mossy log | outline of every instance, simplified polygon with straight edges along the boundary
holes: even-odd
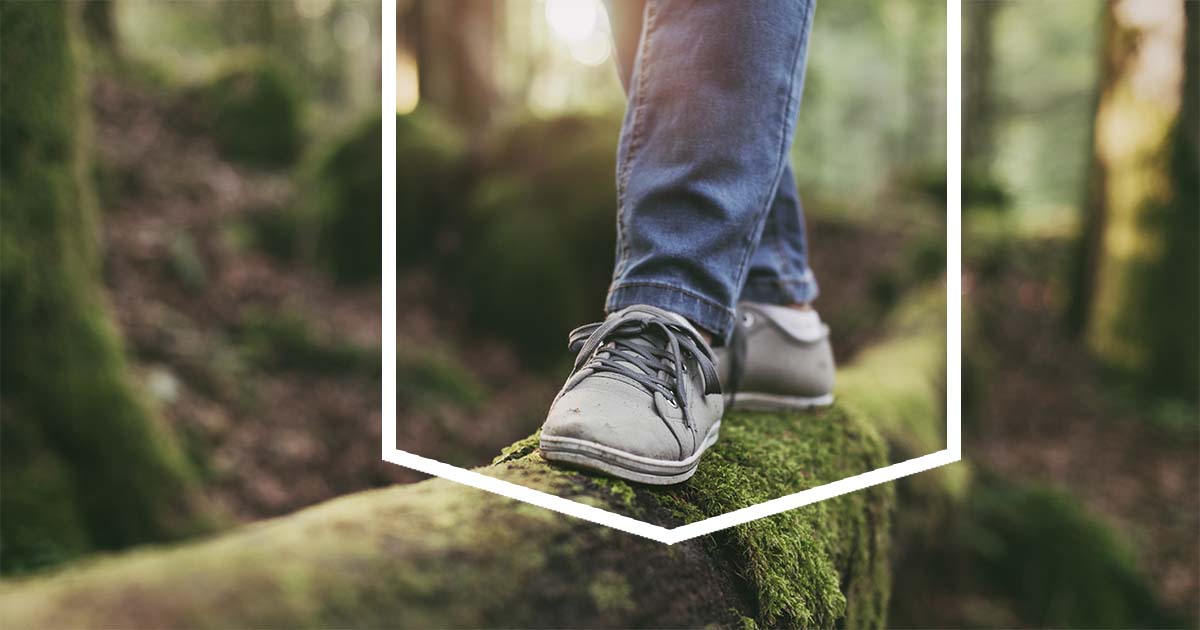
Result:
[[[713,535],[669,546],[435,478],[421,483],[360,493],[204,541],[171,548],[155,548],[94,560],[52,575],[10,581],[0,586],[0,625],[7,627],[261,627],[360,626],[425,627],[690,625],[866,628],[884,626],[890,588],[890,517],[895,498],[891,485],[882,485],[719,532]],[[844,371],[843,401],[828,410],[803,414],[727,413],[721,440],[688,483],[662,489],[638,486],[548,465],[536,451],[536,436],[516,443],[481,472],[667,526],[691,522],[888,464],[888,446],[866,410],[882,410],[863,390],[876,382],[881,392],[904,391],[905,401],[888,409],[892,426],[939,425],[938,385],[943,334],[925,324],[873,349],[864,361]],[[898,374],[910,383],[896,389]]]

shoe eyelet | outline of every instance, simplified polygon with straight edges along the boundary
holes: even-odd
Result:
[[[743,326],[748,327],[753,325],[755,321],[754,315],[747,312],[742,314],[741,322]]]

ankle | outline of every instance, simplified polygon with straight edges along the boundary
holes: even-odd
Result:
[[[711,346],[713,342],[714,337],[713,333],[709,332],[709,331],[692,320],[688,320],[707,344]]]

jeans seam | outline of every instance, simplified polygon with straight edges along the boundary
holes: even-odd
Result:
[[[784,113],[783,127],[780,139],[779,155],[775,169],[775,186],[771,188],[765,196],[764,210],[759,213],[764,223],[766,219],[766,213],[770,211],[770,205],[778,188],[782,173],[786,150],[789,140],[787,129],[793,116],[790,112],[792,104],[795,99],[796,67],[803,47],[811,4],[805,3],[805,13],[800,22],[799,36],[796,41],[795,49],[790,67],[793,71],[789,78]],[[747,247],[738,270],[735,286],[744,286],[749,261],[753,252],[754,247]]]
[[[784,250],[782,237],[777,237],[774,244],[774,248],[779,260],[780,277],[784,277],[791,273],[791,267],[787,254]],[[783,234],[783,228],[781,219],[778,213],[772,213],[778,236]],[[781,180],[777,187],[784,185],[781,175]]]
[[[616,284],[615,283],[609,292],[609,299],[615,293],[623,289],[630,288],[644,287],[664,289],[676,292],[698,300],[716,308],[725,313],[732,315],[735,311],[710,298],[680,286],[670,284],[662,282],[644,281],[635,281]]]
[[[618,237],[621,253],[614,269],[614,276],[619,277],[624,273],[629,257],[629,246],[627,230],[625,224],[627,212],[627,190],[633,163],[640,148],[646,100],[646,78],[650,64],[651,39],[656,22],[656,14],[653,3],[648,1],[646,5],[640,50],[635,58],[638,71],[636,81],[629,144],[625,152],[625,159],[618,177],[617,187],[618,191]]]

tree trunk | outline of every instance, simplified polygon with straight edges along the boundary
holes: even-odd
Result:
[[[896,495],[884,484],[670,547],[437,479],[341,498],[297,514],[253,525],[213,540],[167,550],[151,549],[0,587],[0,613],[4,627],[269,627],[370,626],[409,627],[747,625],[872,628],[884,626],[890,588],[890,518]],[[721,438],[689,483],[663,488],[640,486],[547,465],[535,450],[536,437],[520,441],[480,472],[670,527],[725,512],[886,465],[888,452],[880,435],[906,436],[900,452],[936,450],[942,425],[939,381],[945,344],[933,300],[919,318],[897,326],[906,336],[876,347],[841,375],[840,403],[833,408],[803,415],[727,413]]]
[[[1104,363],[1135,378],[1150,391],[1197,400],[1200,381],[1197,353],[1200,339],[1194,319],[1200,307],[1200,234],[1200,199],[1197,194],[1196,128],[1197,48],[1196,6],[1187,2],[1142,3],[1127,1],[1108,5],[1104,71],[1096,115],[1093,166],[1084,232],[1085,245],[1076,287],[1078,310],[1087,313],[1085,328],[1089,345]],[[1160,56],[1163,50],[1173,53],[1173,58]]]
[[[993,35],[995,28],[995,18],[1001,3],[992,1],[965,2],[963,8],[967,37],[963,66],[964,73],[962,163],[985,177],[988,172],[994,145],[993,87],[994,57]]]
[[[1080,212],[1080,235],[1076,244],[1070,271],[1068,304],[1065,315],[1065,323],[1069,333],[1076,337],[1085,335],[1089,323],[1094,297],[1097,272],[1102,251],[1102,237],[1106,220],[1105,196],[1106,164],[1098,158],[1096,148],[1097,123],[1102,99],[1112,90],[1118,67],[1117,52],[1119,48],[1112,3],[1101,4],[1098,68],[1092,108],[1092,121],[1086,150],[1090,156]]]
[[[5,340],[0,360],[4,377],[0,388],[3,518],[0,522],[0,568],[7,572],[50,564],[96,548],[113,549],[147,541],[166,540],[197,529],[200,506],[188,464],[169,433],[141,399],[125,364],[123,348],[107,310],[101,284],[96,211],[89,188],[84,101],[75,63],[70,2],[4,2],[0,4],[0,97],[4,114],[0,122],[0,183],[3,228],[0,232],[0,280],[4,292],[0,315]]]
[[[473,135],[485,128],[490,120],[497,93],[492,62],[498,4],[473,0],[418,1],[412,6],[417,22],[415,46],[419,77],[420,99],[463,126]]]
[[[114,57],[119,57],[118,35],[115,14],[116,0],[89,0],[83,3],[82,13],[84,29],[92,46]]]

